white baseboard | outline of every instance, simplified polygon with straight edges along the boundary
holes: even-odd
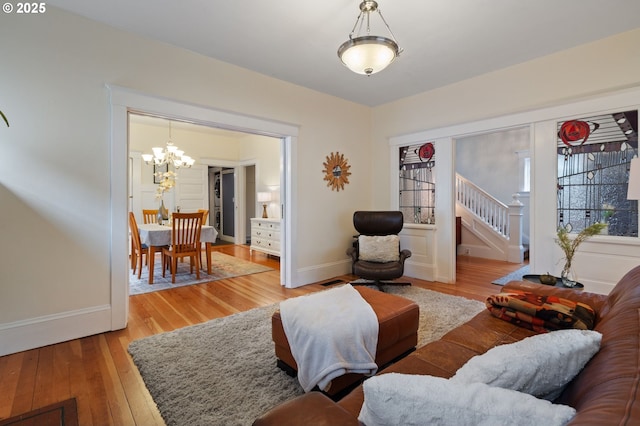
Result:
[[[331,278],[337,276],[351,273],[351,259],[347,259],[343,261],[333,262],[297,269],[297,284],[291,287],[298,287]]]
[[[111,305],[104,305],[74,311],[70,311],[11,323],[0,324],[0,356],[6,355],[88,336],[111,330]]]
[[[297,272],[297,276],[299,284],[292,287],[298,287],[328,279],[337,276],[350,274],[352,261],[348,259],[343,261],[327,263],[299,269]],[[411,277],[431,281],[435,281],[435,265],[417,262],[411,262],[409,258],[405,263],[404,276]]]
[[[487,246],[472,245],[466,244],[460,244],[457,249],[457,255],[464,255],[488,259],[499,260],[507,261],[507,254],[500,251]]]
[[[606,295],[608,295],[613,289],[617,283],[611,283],[594,280],[584,279],[585,280],[579,279],[579,280],[584,286],[584,291]]]
[[[411,258],[405,261],[404,270],[404,275],[409,277],[416,278],[428,281],[436,281],[435,272],[435,265],[419,262],[412,261]]]

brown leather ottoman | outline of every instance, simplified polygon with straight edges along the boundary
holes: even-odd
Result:
[[[415,302],[395,295],[385,293],[365,287],[354,287],[371,306],[376,314],[379,324],[379,331],[375,362],[380,369],[414,350],[417,343],[417,333],[419,318],[419,307]],[[295,375],[297,371],[297,365],[291,353],[291,349],[283,328],[279,310],[272,315],[272,336],[275,346],[275,353],[278,360],[278,366],[291,375]],[[360,382],[365,377],[360,374],[349,373],[333,380],[330,389],[326,392],[329,396],[338,397],[341,392]]]

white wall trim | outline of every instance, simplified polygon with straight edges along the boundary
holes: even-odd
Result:
[[[404,266],[404,275],[408,277],[412,277],[421,279],[427,281],[440,281],[439,276],[437,279],[436,269],[435,265],[414,260],[412,255],[412,258],[407,259]],[[442,280],[441,282],[447,282]]]
[[[79,338],[99,333],[109,329],[111,325],[111,306],[107,305],[92,307],[59,313],[0,325],[0,356]]]
[[[237,161],[230,160],[226,160],[204,157],[199,159],[199,162],[204,165],[209,166],[225,167],[232,168],[238,167],[241,163]]]
[[[297,271],[298,276],[301,282],[309,283],[321,281],[326,279],[326,277],[331,277],[350,274],[352,261],[349,258],[342,261],[328,262],[323,264],[315,265],[309,267],[301,268]]]
[[[412,254],[405,262],[404,269],[404,275],[429,281],[433,281],[437,280],[437,264],[436,235],[437,226],[429,224],[423,224],[405,223],[400,234],[400,248],[410,250]]]
[[[601,112],[627,108],[635,109],[640,97],[640,86],[618,91],[607,94],[603,94],[544,108],[496,117],[482,120],[426,130],[404,135],[389,138],[390,145],[398,146],[409,145],[433,139],[450,137],[455,138],[516,128],[527,126],[532,123],[549,120],[561,120],[565,118],[572,118],[577,115],[586,114],[594,114]]]
[[[287,255],[280,258],[280,274],[283,286],[291,288],[295,288],[315,281],[302,279],[297,272],[298,258],[298,250],[294,250],[293,247],[298,247],[293,238],[294,232],[298,226],[297,203],[297,184],[298,178],[297,157],[298,140],[297,133],[284,138],[284,143],[281,144],[281,158],[284,164],[281,164],[281,175],[280,179],[281,185],[280,192],[281,212],[280,211],[281,222],[281,243],[281,247],[287,247]]]

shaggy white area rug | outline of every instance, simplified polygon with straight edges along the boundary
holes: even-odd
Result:
[[[297,380],[277,368],[271,336],[271,316],[278,307],[278,303],[265,307],[259,308],[166,333],[152,336],[132,342],[129,347],[129,351],[167,425],[251,425],[254,419],[277,404],[304,393]],[[397,294],[417,302],[420,307],[419,346],[439,338],[450,330],[465,322],[485,308],[482,302],[444,294],[415,287],[385,286],[385,292]]]

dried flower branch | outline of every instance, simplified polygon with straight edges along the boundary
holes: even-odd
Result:
[[[566,264],[569,268],[571,265],[572,259],[579,245],[592,236],[600,233],[607,225],[603,223],[595,223],[585,228],[572,239],[569,236],[569,232],[566,228],[562,227],[558,229],[556,242],[564,252]]]

